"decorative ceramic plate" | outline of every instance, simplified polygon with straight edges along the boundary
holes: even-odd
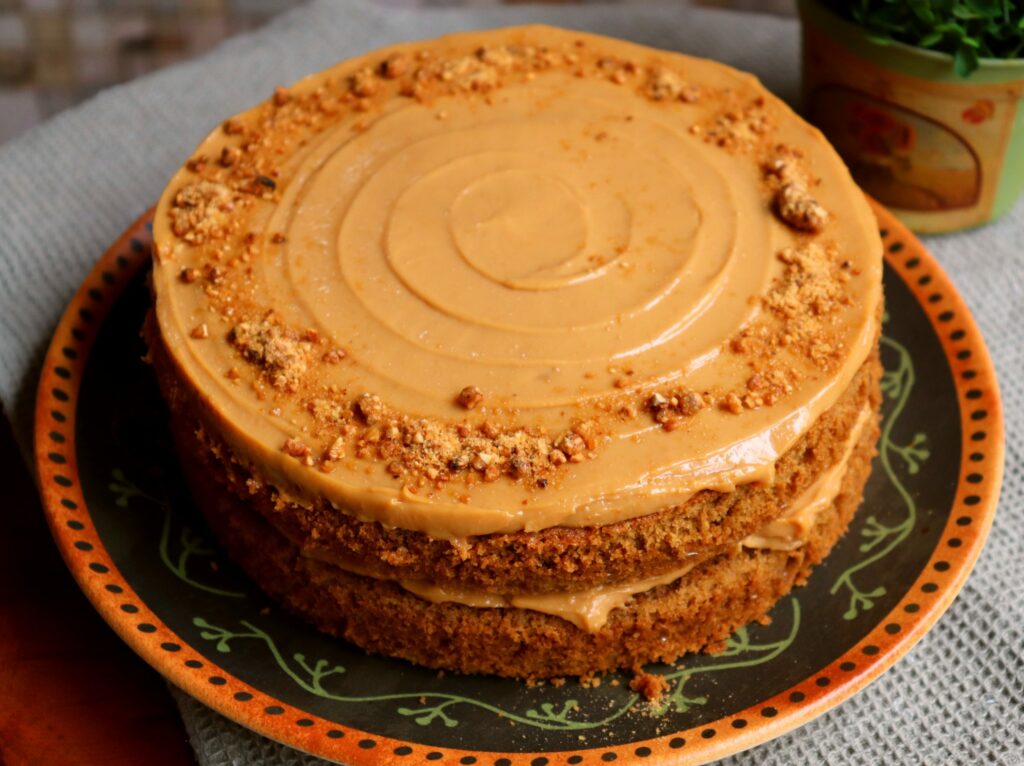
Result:
[[[886,313],[882,342],[885,407],[879,452],[862,507],[848,532],[807,583],[775,606],[770,626],[752,625],[733,634],[723,652],[647,668],[669,682],[660,704],[646,703],[629,690],[628,677],[606,676],[598,687],[535,685],[497,678],[448,675],[373,656],[324,635],[271,606],[217,548],[183,488],[165,424],[166,415],[138,333],[149,300],[144,282],[150,244],[148,219],[139,220],[105,254],[72,301],[49,348],[35,412],[36,457],[42,496],[54,538],[81,587],[110,625],[152,666],[195,698],[259,733],[302,750],[349,764],[438,762],[495,766],[621,762],[700,764],[755,745],[800,725],[854,694],[899,659],[937,620],[959,591],[980,551],[996,508],[1003,462],[1003,420],[993,368],[976,325],[949,280],[919,242],[884,210],[877,210],[886,251]]]

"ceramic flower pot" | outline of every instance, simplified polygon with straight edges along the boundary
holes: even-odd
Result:
[[[805,115],[827,135],[849,166],[856,180],[866,191],[895,212],[911,228],[919,232],[945,232],[978,225],[994,219],[1009,209],[1024,188],[1024,59],[1010,60],[982,59],[979,68],[966,79],[955,74],[952,56],[898,43],[882,44],[871,41],[863,28],[838,17],[815,0],[799,0],[803,32],[803,94]]]

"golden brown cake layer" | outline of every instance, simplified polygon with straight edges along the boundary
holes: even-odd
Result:
[[[150,320],[145,330],[157,379],[170,406],[179,452],[201,462],[206,472],[249,509],[252,517],[262,517],[307,554],[321,560],[330,560],[380,578],[454,584],[506,594],[573,590],[661,575],[691,560],[700,560],[754,533],[770,522],[842,457],[847,440],[863,410],[876,411],[880,403],[878,388],[882,367],[873,355],[842,396],[774,467],[775,482],[769,485],[746,484],[729,493],[702,491],[683,504],[640,518],[598,527],[551,528],[532,533],[493,534],[455,542],[360,520],[322,499],[303,503],[274,486],[256,468],[239,459],[204,421],[202,403],[181,381]]]
[[[870,210],[831,146],[753,78],[713,62],[564,30],[532,27],[469,34],[384,49],[312,76],[215,129],[170,183],[155,213],[154,287],[158,333],[180,384],[200,406],[210,448],[223,445],[258,478],[314,510],[328,503],[362,523],[341,544],[370,559],[374,523],[464,545],[468,538],[554,530],[538,544],[560,568],[566,551],[606,526],[612,529],[591,551],[628,538],[662,562],[740,531],[754,481],[773,486],[779,460],[798,444],[828,450],[811,432],[852,386],[875,348],[881,293],[881,246]],[[501,541],[493,552],[525,567],[532,567],[529,545]],[[424,551],[390,546],[381,566],[412,566]],[[701,512],[671,515],[673,527],[656,532],[646,518],[677,506]],[[311,536],[321,523],[312,517],[297,533]]]
[[[878,434],[877,418],[871,416],[853,450],[836,499],[818,513],[804,545],[792,551],[735,547],[701,564],[675,582],[637,595],[623,607],[613,610],[602,628],[588,632],[561,618],[525,609],[485,608],[424,601],[393,582],[355,575],[302,556],[298,549],[220,483],[192,453],[183,453],[187,477],[213,528],[231,554],[267,593],[306,620],[371,652],[407,659],[426,666],[465,672],[536,678],[583,675],[656,661],[673,662],[678,656],[716,644],[738,627],[765,615],[779,598],[806,578],[812,566],[821,561],[844,531],[859,504]]]

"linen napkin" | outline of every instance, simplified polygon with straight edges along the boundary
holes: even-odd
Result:
[[[642,43],[715,58],[758,74],[769,88],[792,102],[799,84],[798,24],[792,20],[692,8],[678,3],[390,10],[359,2],[318,0],[289,12],[258,31],[232,39],[206,56],[107,91],[0,148],[0,398],[27,456],[30,445],[32,401],[40,363],[48,338],[67,300],[105,247],[158,196],[168,178],[203,136],[223,118],[268,96],[274,87],[383,44],[459,30],[532,22],[544,22],[623,37]],[[1019,438],[1024,427],[1024,351],[1019,337],[1024,327],[1024,206],[1018,205],[1005,219],[984,229],[925,240],[957,283],[979,321],[997,365],[1006,409],[1007,465],[1001,505],[987,547],[963,592],[937,626],[895,667],[861,693],[803,727],[753,751],[726,759],[728,765],[839,764],[1024,764],[1024,498],[1024,465]],[[202,766],[249,764],[308,766],[324,763],[247,731],[175,690],[191,741]]]

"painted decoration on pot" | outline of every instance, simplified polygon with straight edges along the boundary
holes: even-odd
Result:
[[[979,202],[982,184],[982,168],[977,154],[955,130],[926,116],[844,86],[826,84],[809,95],[807,105],[808,117],[825,132],[846,161],[862,188],[887,206],[911,211],[940,211],[970,208]],[[968,107],[963,113],[979,114]],[[988,117],[980,117],[974,124],[982,123]]]

